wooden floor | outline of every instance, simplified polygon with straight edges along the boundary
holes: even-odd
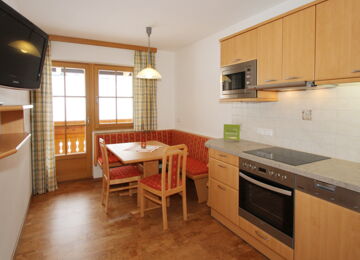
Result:
[[[146,212],[144,219],[128,213],[136,208],[136,194],[132,197],[115,194],[110,195],[110,206],[109,215],[105,214],[100,205],[101,182],[91,180],[59,184],[59,189],[55,192],[33,197],[14,259],[172,259],[266,259],[266,258],[211,217],[209,208],[204,204],[198,204],[192,195],[193,191],[189,188],[188,205],[189,219],[186,223],[182,219],[181,200],[178,196],[172,197],[169,211],[169,231],[162,231],[161,208]]]

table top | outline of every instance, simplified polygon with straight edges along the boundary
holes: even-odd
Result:
[[[110,144],[106,144],[107,148],[125,164],[137,163],[141,162],[158,160],[162,159],[162,158],[165,148],[169,146],[165,144],[157,141],[147,141],[146,144],[148,145],[152,145],[159,146],[161,147],[155,150],[156,151],[148,152],[136,152],[135,147],[136,147],[142,143],[138,142],[124,143]],[[133,151],[131,148],[134,148]]]

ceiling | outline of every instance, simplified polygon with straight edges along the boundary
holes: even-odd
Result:
[[[172,0],[47,0],[15,0],[19,10],[22,14],[49,34],[55,34],[100,40],[140,45],[147,45],[145,26],[153,26],[152,41],[151,45],[160,49],[174,50],[210,35],[251,16],[285,1],[286,0],[184,0],[178,1]]]

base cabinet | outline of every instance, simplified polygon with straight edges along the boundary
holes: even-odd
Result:
[[[210,195],[209,193],[210,199],[211,207],[220,213],[225,217],[235,224],[238,224],[238,191],[227,186],[213,179],[210,179]]]
[[[211,149],[209,151],[209,197],[208,204],[211,208],[211,215],[220,222],[265,255],[271,259],[277,259],[282,260],[286,259],[290,260],[293,259],[293,249],[284,244],[241,217],[240,218],[238,213],[239,205],[239,158],[232,155]]]
[[[297,190],[295,200],[295,260],[309,260],[313,259],[320,260],[351,260],[360,259],[360,214],[354,211],[342,207],[299,191]]]

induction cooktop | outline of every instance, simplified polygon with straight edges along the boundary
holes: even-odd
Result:
[[[287,149],[279,147],[271,147],[267,148],[260,149],[245,151],[245,153],[251,154],[260,157],[280,162],[294,166],[296,166],[315,162],[323,160],[330,159],[329,157],[322,156],[314,154],[297,151],[295,150]]]

